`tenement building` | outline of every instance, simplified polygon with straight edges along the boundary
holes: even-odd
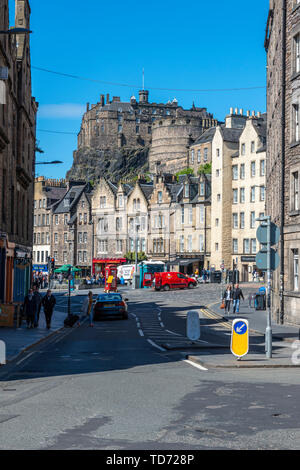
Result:
[[[38,106],[31,94],[31,78],[30,43],[28,34],[19,34],[15,35],[1,34],[0,39],[0,150],[0,295],[0,304],[22,302],[30,284],[32,247],[34,175],[36,135],[36,114]],[[15,26],[30,29],[30,6],[28,0],[15,0]],[[0,0],[0,29],[5,32],[10,28],[9,21],[8,0]]]
[[[57,203],[62,199],[66,192],[67,188],[65,180],[47,179],[43,177],[38,177],[35,179],[34,192],[34,209],[33,254],[32,258],[33,264],[33,271],[37,272],[48,273],[48,257],[52,257],[51,235],[53,231],[53,221],[52,212],[55,205]]]
[[[300,209],[299,196],[300,150],[299,114],[300,98],[300,0],[270,0],[270,5],[267,26],[265,44],[267,52],[267,110],[268,114],[267,127],[267,164],[266,169],[267,191],[266,212],[280,228],[281,235],[279,244],[280,266],[274,273],[273,282],[272,302],[274,319],[281,323],[290,322],[300,324],[300,294],[299,271],[300,237]]]

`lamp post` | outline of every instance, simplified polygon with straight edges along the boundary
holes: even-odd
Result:
[[[135,219],[135,267],[134,276],[133,289],[137,289],[138,287],[138,271],[137,273],[138,265],[138,233],[140,226],[140,221],[139,216],[136,216]]]

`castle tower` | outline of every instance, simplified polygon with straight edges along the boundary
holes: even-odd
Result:
[[[145,90],[140,90],[139,93],[139,102],[142,103],[148,103],[149,93],[149,91]]]

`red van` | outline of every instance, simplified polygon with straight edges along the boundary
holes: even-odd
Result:
[[[192,288],[196,286],[197,282],[195,279],[191,278],[184,274],[177,272],[164,272],[160,273],[155,273],[155,290],[159,290],[163,289],[163,290],[167,291],[171,289],[179,289]]]

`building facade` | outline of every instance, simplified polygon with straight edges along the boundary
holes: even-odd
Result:
[[[268,114],[267,131],[267,165],[266,169],[267,191],[266,212],[280,228],[281,235],[279,245],[280,267],[274,272],[272,290],[272,307],[274,319],[279,323],[289,322],[300,324],[300,294],[299,271],[300,236],[299,178],[300,170],[300,145],[299,122],[300,90],[300,4],[298,0],[270,0],[270,5],[266,33],[265,45],[267,52],[267,110]]]
[[[38,106],[31,94],[31,71],[29,34],[9,35],[1,34],[0,39],[0,58],[1,76],[6,80],[0,80],[1,95],[0,116],[0,188],[0,205],[1,209],[0,218],[0,303],[18,303],[22,302],[30,284],[33,230],[33,213],[34,179],[36,132],[36,115]],[[15,0],[15,26],[29,29],[31,12],[28,0]],[[9,30],[9,21],[8,0],[1,0],[0,30]]]

